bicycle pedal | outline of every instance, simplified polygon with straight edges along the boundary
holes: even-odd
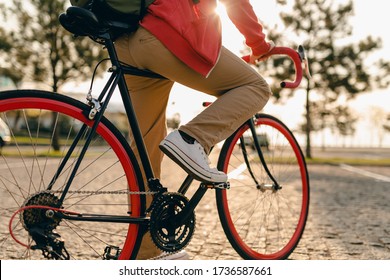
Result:
[[[103,258],[105,260],[118,260],[119,258],[119,256],[122,250],[119,247],[110,245],[106,247],[104,251]]]
[[[204,187],[211,189],[230,189],[230,183],[228,182],[225,182],[221,183],[202,183],[201,185]]]

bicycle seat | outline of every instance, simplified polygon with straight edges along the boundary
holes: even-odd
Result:
[[[103,20],[99,19],[97,15],[93,12],[87,9],[82,8],[74,6],[70,6],[66,11],[59,16],[59,20],[62,26],[68,31],[78,36],[88,36],[94,38],[106,39],[110,38],[113,39],[117,37],[124,32],[128,32],[135,29],[131,24],[122,21],[110,20]],[[106,35],[110,35],[110,37],[104,36]]]
[[[61,24],[65,29],[74,34],[78,36],[95,36],[107,30],[102,30],[102,26],[98,19],[94,13],[86,9],[81,8],[72,6],[67,9],[65,13],[63,13],[59,16],[59,20]]]

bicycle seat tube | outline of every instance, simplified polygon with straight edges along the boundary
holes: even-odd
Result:
[[[129,93],[129,91],[124,77],[125,73],[126,68],[121,64],[118,58],[114,45],[113,41],[110,39],[105,41],[105,45],[107,49],[110,59],[113,65],[112,69],[115,74],[119,76],[117,85],[118,85],[120,93],[128,119],[137,149],[138,150],[143,169],[149,185],[149,187],[152,191],[156,191],[161,190],[162,187],[158,179],[155,178],[148,155],[135,112]],[[146,72],[140,71],[138,73],[133,73],[145,76],[147,76]],[[136,69],[132,68],[133,71],[136,72]],[[157,75],[156,75],[156,77],[162,77]],[[129,74],[133,74],[127,72]]]

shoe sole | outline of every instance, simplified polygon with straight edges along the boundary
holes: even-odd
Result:
[[[162,151],[166,155],[177,164],[182,168],[195,179],[204,183],[209,183],[213,184],[218,183],[224,183],[222,182],[216,181],[212,181],[210,177],[204,174],[200,171],[194,168],[185,161],[187,160],[191,160],[184,153],[180,152],[178,152],[169,145],[174,145],[170,142],[166,140],[163,140],[163,141],[159,146]]]
[[[179,253],[170,254],[172,255],[166,254],[168,255],[162,255],[154,259],[159,260],[189,260],[190,258],[188,254],[189,253],[183,252],[177,252]]]

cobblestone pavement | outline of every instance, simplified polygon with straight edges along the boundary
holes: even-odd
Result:
[[[367,166],[361,167],[321,165],[310,165],[309,170],[311,189],[310,213],[305,232],[298,246],[289,258],[303,260],[311,259],[316,260],[324,259],[329,260],[349,259],[358,260],[390,260],[390,167],[381,167]],[[186,249],[193,260],[216,260],[241,259],[229,244],[220,224],[215,201],[215,192],[210,189],[202,200],[196,210],[197,227],[193,238]],[[170,191],[174,191],[178,178],[185,178],[185,173],[169,159],[165,159],[163,163],[163,171],[162,182]],[[198,187],[194,185],[188,195]]]
[[[349,166],[309,165],[309,169],[311,188],[311,196],[310,213],[305,232],[298,246],[288,259],[309,260],[376,260],[380,259],[390,260],[390,167],[369,167],[349,168]],[[236,252],[232,249],[224,234],[220,224],[215,203],[215,196],[213,191],[209,191],[196,209],[197,227],[193,238],[186,249],[190,253],[191,259],[240,259]],[[163,178],[168,185],[183,172],[172,163],[167,161],[164,165],[165,171]]]

